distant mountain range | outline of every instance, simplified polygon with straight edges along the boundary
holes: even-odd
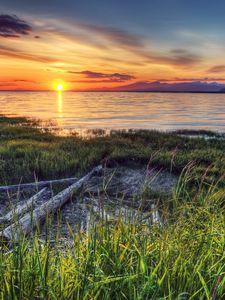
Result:
[[[186,82],[172,83],[168,83],[157,81],[153,82],[144,81],[140,82],[136,82],[131,84],[121,86],[111,89],[106,89],[104,90],[117,91],[127,91],[148,92],[218,92],[225,93],[225,84],[215,82],[207,83],[209,82],[197,81]]]
[[[161,81],[156,81],[152,82],[148,81],[138,81],[131,84],[123,85],[111,88],[105,87],[97,89],[88,89],[74,90],[75,92],[79,91],[92,92],[96,91],[97,92],[121,92],[119,91],[128,92],[163,92],[186,93],[225,93],[225,84],[216,82],[197,81],[193,81],[183,82],[172,83]],[[24,90],[8,90],[11,91],[26,91]],[[27,90],[30,91],[32,90]]]

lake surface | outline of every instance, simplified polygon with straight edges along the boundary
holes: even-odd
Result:
[[[0,114],[34,117],[44,120],[50,120],[56,123],[60,128],[67,129],[94,129],[98,128],[105,129],[154,129],[165,130],[188,129],[207,129],[221,132],[225,132],[225,94],[200,94],[178,93],[135,93],[117,92],[113,93],[105,92],[64,92],[60,93],[54,92],[0,92]]]

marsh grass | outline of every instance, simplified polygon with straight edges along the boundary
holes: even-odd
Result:
[[[210,184],[223,175],[225,168],[225,158],[224,154],[225,144],[224,140],[215,139],[205,140],[199,138],[193,139],[186,137],[181,137],[174,133],[165,133],[154,131],[143,130],[113,131],[107,135],[100,136],[98,134],[90,139],[83,138],[78,136],[69,136],[65,137],[55,136],[48,132],[44,132],[32,125],[31,119],[27,124],[23,119],[0,117],[0,184],[18,184],[18,182],[31,182],[37,180],[57,179],[61,178],[79,176],[97,164],[103,159],[113,160],[120,164],[128,164],[134,162],[138,162],[148,164],[151,157],[151,167],[166,170],[175,174],[179,175],[187,164],[191,161],[195,161],[195,176],[192,181],[191,185],[198,188],[198,184],[208,167],[208,171],[204,182]],[[224,187],[225,181],[221,180],[220,185]]]
[[[86,231],[70,228],[70,238],[61,240],[60,231],[52,245],[51,216],[47,217],[45,240],[41,240],[38,231],[28,238],[21,235],[18,243],[1,241],[0,260],[0,299],[7,299],[127,299],[183,299],[210,300],[219,278],[220,278],[216,299],[225,299],[225,229],[224,206],[225,197],[224,186],[224,141],[214,140],[190,139],[171,134],[148,131],[113,132],[108,136],[88,140],[75,137],[56,137],[27,126],[13,126],[3,121],[0,130],[1,141],[0,148],[0,183],[18,183],[18,181],[32,181],[34,177],[41,179],[64,177],[83,173],[106,157],[119,163],[137,161],[148,163],[151,156],[151,166],[162,168],[181,176],[173,194],[160,196],[159,204],[164,226],[145,224],[120,217],[113,223],[104,215]],[[143,199],[151,196],[146,190]]]
[[[87,231],[76,230],[76,233],[70,227],[70,237],[66,240],[60,238],[60,231],[53,246],[51,234],[51,222],[50,217],[47,221],[45,240],[40,240],[38,235],[34,233],[28,240],[21,234],[19,243],[12,242],[10,250],[7,245],[2,244],[0,255],[0,291],[1,299],[203,299],[210,299],[219,276],[221,281],[217,290],[217,299],[223,299],[225,295],[225,232],[224,207],[224,192],[216,186],[210,186],[208,190],[199,190],[192,199],[184,187],[191,178],[189,171],[184,174],[183,179],[179,181],[177,189],[160,211],[164,222],[163,226],[145,224],[137,222],[132,222],[128,219],[118,218],[114,223],[107,221],[107,216],[103,216]]]

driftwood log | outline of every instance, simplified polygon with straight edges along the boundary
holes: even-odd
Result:
[[[163,223],[160,216],[159,212],[156,205],[154,204],[151,205],[152,215],[152,222],[153,224],[157,224],[161,226],[162,224],[163,226]]]
[[[61,207],[69,200],[72,193],[81,188],[84,183],[87,182],[94,173],[101,171],[102,167],[103,166],[99,166],[95,168],[85,176],[80,179],[76,182],[53,197],[39,207],[30,212],[26,214],[20,219],[15,223],[9,226],[2,231],[1,236],[6,239],[10,241],[11,240],[18,241],[20,237],[20,234],[25,235],[29,233],[39,224],[43,223],[45,220],[47,215],[51,213],[52,214],[54,213]]]
[[[39,189],[44,187],[51,186],[55,184],[64,183],[71,184],[78,180],[74,177],[72,178],[67,178],[55,180],[43,181],[28,183],[21,184],[15,185],[4,186],[0,186],[0,192],[15,191],[17,191],[21,189]]]
[[[12,210],[4,216],[2,217],[0,217],[0,224],[3,223],[8,223],[12,221],[17,219],[19,217],[24,214],[35,206],[36,202],[37,201],[41,199],[45,192],[46,192],[47,188],[43,188],[43,189],[33,196],[26,201],[14,208],[12,208]]]

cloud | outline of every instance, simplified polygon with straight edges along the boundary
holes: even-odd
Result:
[[[136,54],[137,54],[143,57],[146,61],[147,62],[155,64],[163,64],[175,66],[185,67],[195,65],[201,62],[202,61],[202,57],[198,55],[191,53],[188,51],[184,49],[172,49],[168,54],[164,54],[160,55],[155,53],[156,52],[147,52],[146,50],[140,49],[136,49]]]
[[[23,20],[19,19],[16,15],[9,15],[3,14],[1,15],[0,16],[0,37],[10,38],[11,37],[19,37],[22,35],[27,35],[32,31],[32,27],[27,23]]]
[[[168,62],[170,61],[176,65],[187,65],[185,66],[193,65],[202,61],[202,57],[201,57],[198,55],[191,53],[188,51],[184,49],[174,49],[170,51],[171,56],[167,58]]]
[[[130,33],[122,29],[111,27],[106,27],[88,24],[80,23],[82,24],[76,24],[81,27],[80,28],[96,34],[114,43],[124,47],[127,48],[131,48],[142,47],[144,46],[144,42],[142,37],[138,35]]]
[[[77,74],[82,75],[86,78],[90,79],[95,79],[94,80],[89,81],[78,81],[81,82],[88,82],[86,83],[95,82],[120,82],[127,81],[135,79],[135,77],[131,75],[127,74],[115,73],[111,73],[111,74],[95,72],[86,70],[86,71],[77,72],[73,71],[68,71],[68,73],[73,74]],[[96,79],[98,79],[99,80],[95,80]]]
[[[209,73],[220,73],[225,72],[225,65],[217,65],[213,67],[208,70]]]
[[[4,88],[8,87],[12,87],[16,86],[16,84],[12,82],[0,82],[0,87],[6,87]]]
[[[0,87],[5,89],[13,87],[17,88],[15,87],[19,86],[16,84],[21,82],[28,83],[37,83],[36,81],[23,79],[14,79],[16,80],[8,81],[1,81],[0,83]]]
[[[147,62],[155,64],[164,64],[176,66],[191,66],[197,64],[202,61],[202,57],[190,52],[185,49],[173,49],[168,53],[160,55],[155,51],[149,51],[146,47],[146,41],[144,37],[136,34],[130,33],[122,29],[110,27],[105,27],[87,24],[77,24],[81,29],[93,33],[97,36],[102,37],[112,43],[134,54],[139,56],[143,59],[147,60]]]
[[[11,58],[27,60],[32,61],[38,62],[49,63],[57,62],[57,60],[52,58],[38,55],[22,52],[18,50],[13,48],[7,47],[0,45],[0,56],[8,57]]]
[[[225,82],[225,78],[221,77],[204,77],[198,78],[194,77],[190,78],[186,78],[174,77],[175,78],[167,79],[157,79],[158,81],[163,82],[189,82],[193,81],[210,82],[216,82],[221,81]]]
[[[202,59],[201,57],[188,51],[184,49],[173,49],[167,53],[159,55],[155,50],[149,51],[146,46],[146,41],[144,37],[137,34],[134,34],[118,28],[98,26],[94,25],[86,24],[78,24],[81,30],[84,30],[91,35],[95,34],[95,36],[105,39],[120,48],[128,51],[138,56],[143,59],[147,62],[155,64],[163,64],[179,66],[188,66],[193,65],[200,62]]]
[[[65,39],[71,42],[81,44],[87,44],[100,49],[106,53],[113,50],[114,47],[122,49],[129,52],[143,60],[143,63],[148,63],[182,67],[192,66],[199,63],[202,59],[201,57],[184,49],[177,48],[161,54],[155,49],[149,50],[147,46],[151,41],[147,40],[144,36],[135,33],[129,32],[123,29],[109,26],[102,26],[91,24],[87,24],[79,22],[67,23],[59,23],[58,20],[52,19],[45,22],[42,26],[42,34],[44,33],[60,39],[61,43]],[[31,26],[14,16],[0,15],[0,23],[2,18],[3,25],[6,20],[10,19],[11,29],[10,35],[16,35],[15,28],[21,32],[19,33],[27,34],[32,30]],[[35,35],[34,38],[39,39],[40,35]],[[9,32],[5,32],[4,34],[9,34]],[[135,60],[134,58],[133,63],[134,65]]]
[[[127,59],[132,62],[128,65],[134,65],[143,66],[146,64],[153,64],[184,68],[196,65],[202,61],[202,57],[183,49],[173,49],[169,51],[164,51],[160,52],[155,49],[148,50],[149,39],[148,42],[145,37],[122,29],[106,26],[101,26],[76,22],[70,23],[61,23],[57,20],[53,19],[54,20],[48,20],[41,26],[43,34],[49,35],[56,38],[60,44],[59,50],[64,43],[64,42],[71,46],[68,49],[75,47],[74,44],[87,44],[101,49],[102,53],[98,51],[99,59],[100,59],[106,55],[113,57],[108,60],[113,63],[113,59],[119,62],[128,64]],[[32,30],[32,27],[27,23],[14,15],[0,15],[0,36],[9,37],[18,37],[25,34],[29,34]],[[34,53],[31,54],[18,51],[7,50],[5,56],[43,62],[55,62],[56,60],[49,57],[44,57]],[[97,79],[107,79],[116,82],[134,79],[134,77],[125,77],[131,75],[123,74],[110,74],[114,77],[100,77],[95,74],[98,77],[92,77],[95,75],[86,74],[86,78]],[[130,59],[130,54],[126,56],[123,52],[119,59],[115,59],[115,53],[118,53],[118,49],[121,49],[131,53],[134,58]],[[66,58],[73,59],[71,51]],[[39,39],[40,35],[36,35],[32,38]],[[2,51],[0,47],[0,55],[4,55]]]
[[[16,79],[12,81],[17,82],[23,82],[36,83],[36,81],[23,79]]]
[[[118,79],[107,79],[105,80],[75,80],[70,82],[79,83],[119,83],[124,82]]]

